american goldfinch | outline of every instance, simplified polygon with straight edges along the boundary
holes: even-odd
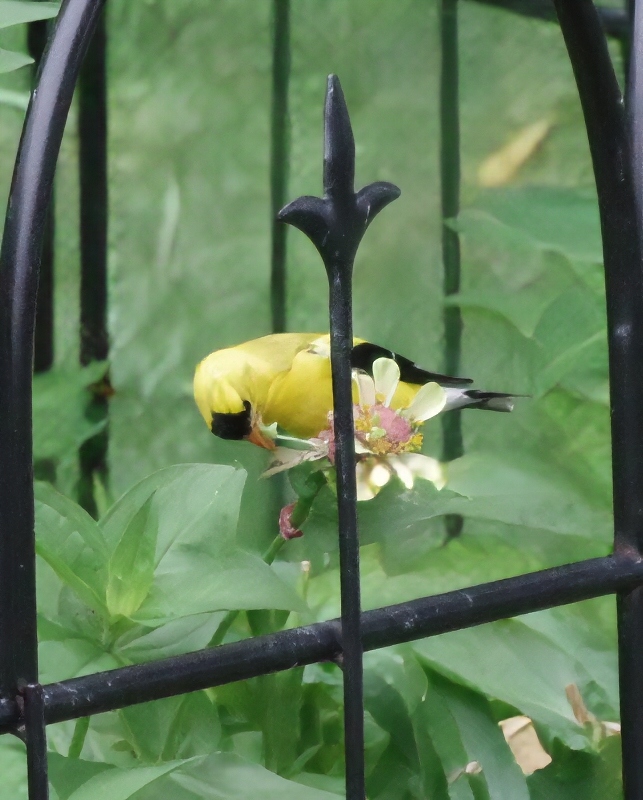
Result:
[[[328,414],[333,409],[329,335],[314,333],[284,333],[269,335],[212,353],[197,365],[194,381],[194,394],[197,405],[211,432],[224,439],[245,440],[269,449],[274,449],[273,439],[265,433],[265,427],[275,423],[287,433],[304,438],[314,437],[328,425]],[[498,411],[512,411],[512,395],[465,388],[473,382],[469,379],[451,377],[426,371],[410,360],[377,345],[355,338],[351,358],[352,369],[372,374],[373,362],[382,357],[394,360],[399,366],[401,379],[390,403],[392,410],[408,406],[423,384],[434,382],[445,388],[447,399],[446,410],[467,407]]]

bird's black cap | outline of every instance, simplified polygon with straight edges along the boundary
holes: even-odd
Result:
[[[221,438],[231,440],[241,440],[250,435],[252,430],[251,417],[251,405],[248,401],[244,401],[244,410],[236,413],[221,413],[213,412],[212,416],[211,429],[212,433]]]

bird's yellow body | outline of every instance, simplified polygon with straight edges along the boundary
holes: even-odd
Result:
[[[317,333],[286,333],[270,335],[212,353],[197,366],[194,382],[195,398],[200,411],[209,427],[213,425],[213,415],[241,415],[250,404],[253,415],[267,425],[275,423],[290,434],[304,438],[313,437],[328,426],[328,414],[333,408],[329,336]],[[401,381],[391,403],[392,409],[408,405],[421,386]],[[357,345],[365,341],[356,338],[353,345]]]

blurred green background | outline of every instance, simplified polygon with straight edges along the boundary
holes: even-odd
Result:
[[[205,460],[241,461],[256,476],[263,455],[209,437],[193,405],[190,386],[194,364],[213,349],[269,333],[269,223],[270,3],[253,0],[150,0],[133,3],[110,0],[109,9],[110,326],[112,375],[116,393],[110,405],[110,459],[112,492],[117,496],[139,478],[169,463]],[[438,152],[439,37],[437,5],[424,0],[372,3],[367,0],[297,0],[292,5],[292,74],[291,85],[292,157],[288,197],[320,192],[323,94],[327,72],[336,72],[342,80],[357,140],[357,185],[380,179],[396,181],[403,194],[369,232],[358,255],[355,274],[355,331],[433,368],[441,364],[441,278]],[[528,125],[547,119],[553,125],[543,144],[513,177],[513,184],[593,188],[588,148],[572,74],[558,27],[469,3],[461,4],[461,89],[464,205],[474,204],[480,192],[476,174],[482,162]],[[77,357],[77,296],[78,272],[76,130],[72,112],[57,175],[56,348],[58,363],[73,367]],[[289,231],[287,327],[292,330],[327,329],[327,290],[324,270],[310,243],[297,231]],[[485,387],[530,392],[529,364],[516,363],[510,372],[496,370],[503,348],[493,343],[498,322],[473,311],[466,326],[463,371]],[[21,111],[2,105],[0,189],[6,195],[21,123]],[[482,439],[492,448],[496,439],[487,419],[466,415],[467,445]],[[2,78],[5,87],[24,89],[30,79],[27,69]]]

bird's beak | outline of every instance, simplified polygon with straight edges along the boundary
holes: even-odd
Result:
[[[251,432],[245,439],[253,444],[268,450],[274,450],[276,447],[274,440],[264,433],[260,426],[255,423],[252,428]]]

